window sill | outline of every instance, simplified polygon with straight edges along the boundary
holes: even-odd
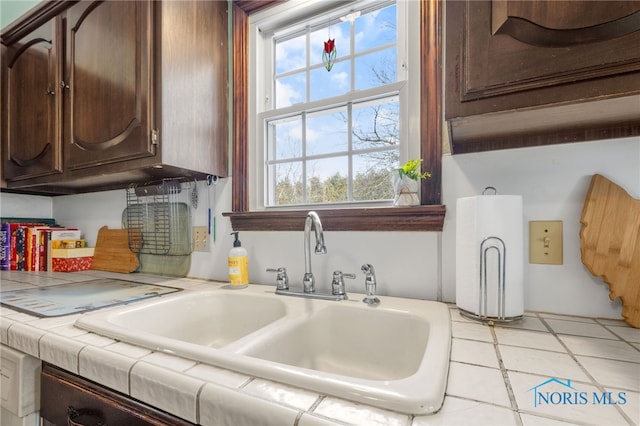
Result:
[[[324,230],[333,231],[442,231],[446,209],[444,205],[427,205],[423,206],[334,209],[321,209],[315,210],[321,219]],[[268,211],[234,212],[222,213],[226,217],[230,217],[233,231],[299,231],[304,229],[305,217],[309,210],[292,210],[290,211]]]

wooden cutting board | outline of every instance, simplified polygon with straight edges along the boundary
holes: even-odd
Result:
[[[138,256],[130,250],[128,240],[128,229],[109,229],[106,225],[99,229],[97,239],[92,266],[92,269],[97,270],[126,273],[130,273],[136,271],[139,266]]]
[[[622,315],[626,322],[633,327],[640,328],[640,200],[634,199],[622,188],[601,175],[595,174],[592,179],[583,209],[581,220],[582,228],[580,233],[582,261],[593,275],[601,276],[610,289],[610,300],[620,297],[623,306]]]

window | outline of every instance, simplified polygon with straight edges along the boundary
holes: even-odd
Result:
[[[343,157],[344,169],[336,186],[340,201],[330,201],[322,213],[325,229],[347,230],[441,230],[445,207],[440,205],[440,43],[440,2],[400,2],[397,6],[392,2],[373,1],[351,2],[346,9],[336,10],[346,3],[303,0],[284,2],[285,9],[269,8],[259,15],[261,26],[249,26],[247,14],[270,3],[245,1],[234,3],[234,85],[233,212],[224,214],[231,217],[233,229],[254,230],[276,230],[299,229],[309,208],[317,209],[313,202],[320,198],[311,184],[315,172],[320,177],[318,161]],[[420,17],[417,28],[406,32],[414,35],[414,50],[407,49],[403,31],[394,40],[364,48],[351,36],[345,54],[338,53],[331,72],[327,73],[318,58],[306,59],[301,65],[275,67],[276,43],[284,44],[300,36],[311,45],[312,34],[320,32],[317,39],[327,41],[330,31],[338,35],[336,25],[343,25],[355,33],[356,18],[338,23],[339,18],[359,9],[361,15],[379,16],[381,10],[391,7],[399,16],[407,4],[419,9],[407,15]],[[432,178],[422,183],[422,207],[406,208],[381,207],[389,200],[383,196],[372,202],[369,196],[362,196],[357,177],[360,172],[358,154],[382,155],[386,153],[397,160],[415,157],[425,158],[425,169],[432,173]],[[318,91],[305,82],[304,95],[277,100],[274,94],[277,90],[276,79],[281,84],[297,73],[312,81],[314,71],[324,71],[324,76],[340,69],[347,71],[351,87],[345,92]],[[353,129],[355,115],[366,109],[405,116],[396,122],[398,137],[386,139],[387,145],[376,144],[366,147]],[[395,79],[379,79],[376,84],[358,82],[352,70],[368,55],[372,56],[389,49],[396,50]],[[343,149],[320,147],[311,143],[301,148],[305,133],[325,119],[333,119],[333,132],[341,130]],[[277,198],[278,168],[285,169],[285,163],[300,183],[293,199],[283,201]],[[248,45],[255,46],[258,39],[264,41],[268,34],[269,41],[257,60],[263,72],[257,73],[255,67],[247,72]],[[408,90],[407,76],[418,76],[418,84],[414,84],[410,103],[402,104],[403,90]],[[250,111],[260,111],[261,126],[247,127]],[[308,10],[300,16],[303,7],[316,6],[316,10]],[[421,113],[410,118],[405,109]],[[398,25],[396,17],[396,27],[409,28],[404,21]],[[413,63],[406,62],[406,55],[414,58]],[[420,121],[429,124],[428,128],[419,126]],[[266,17],[272,19],[270,26],[266,25]],[[298,170],[291,166],[298,161]],[[288,132],[290,140],[282,139]],[[380,64],[377,59],[368,63]]]
[[[410,140],[418,140],[417,134],[412,138],[407,124],[410,120],[409,95],[419,84],[418,65],[410,82],[408,68],[409,46],[415,50],[414,60],[419,63],[419,46],[416,40],[411,47],[402,29],[418,28],[417,13],[412,21],[408,17],[409,2],[395,0],[377,1],[355,1],[325,11],[326,2],[310,1],[286,4],[252,18],[251,32],[256,37],[249,67],[256,70],[255,110],[250,113],[250,125],[256,129],[253,156],[261,160],[256,162],[256,170],[263,170],[257,178],[254,197],[257,209],[302,206],[317,208],[340,205],[391,205],[393,197],[391,174],[407,156],[411,148]],[[334,44],[336,53],[330,64],[324,63],[325,42]],[[419,147],[414,143],[413,149],[417,154]]]

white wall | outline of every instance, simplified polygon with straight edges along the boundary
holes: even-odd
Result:
[[[640,198],[640,138],[624,139],[498,151],[443,157],[443,201],[447,206],[447,213],[443,235],[443,295],[446,300],[455,300],[455,206],[457,198],[480,194],[486,186],[495,186],[500,194],[517,194],[523,196],[525,228],[525,309],[570,314],[607,317],[619,317],[621,309],[619,300],[611,302],[608,297],[608,288],[599,277],[593,277],[581,263],[579,234],[581,213],[592,174],[599,173],[621,186],[635,198]],[[532,220],[563,220],[564,265],[528,265],[528,248],[529,244],[528,223]]]
[[[3,28],[18,18],[29,10],[37,5],[41,1],[37,0],[2,0],[0,3],[0,28]]]
[[[2,193],[0,196],[0,216],[10,218],[52,218],[52,198],[43,196],[23,195],[7,193]]]
[[[362,292],[363,278],[359,270],[362,263],[372,263],[376,269],[381,294],[438,300],[440,290],[444,301],[455,301],[455,206],[457,198],[480,194],[486,186],[495,186],[500,194],[521,194],[524,201],[525,239],[525,257],[528,258],[528,220],[563,220],[564,265],[530,265],[525,261],[525,309],[558,313],[615,318],[620,317],[620,301],[608,301],[608,288],[601,279],[590,275],[580,260],[579,219],[591,176],[600,173],[622,186],[634,197],[640,198],[640,138],[623,139],[449,156],[443,158],[443,202],[448,207],[443,232],[326,232],[327,255],[312,255],[313,269],[318,281],[319,290],[328,290],[332,271],[336,269],[357,274],[357,281],[347,281],[348,290]],[[121,214],[126,205],[126,194],[124,190],[49,198],[2,193],[0,197],[1,216],[55,217],[61,225],[81,227],[90,245],[94,245],[98,229],[102,226],[121,228]],[[210,188],[199,182],[199,207],[193,213],[193,225],[207,226],[207,205],[212,205],[217,224],[216,241],[209,253],[192,253],[190,276],[226,281],[227,272],[226,261],[232,242],[230,222],[220,214],[231,210],[231,179],[223,179]],[[264,270],[268,267],[287,266],[293,286],[301,286],[301,278],[304,271],[303,232],[240,232],[240,238],[250,257],[250,276],[253,283],[274,285],[274,277]]]
[[[347,281],[347,290],[364,293],[364,277],[360,271],[362,263],[374,264],[379,284],[378,289],[381,294],[433,299],[438,299],[439,268],[438,247],[440,233],[412,232],[333,232],[327,231],[324,238],[329,252],[325,255],[312,255],[312,264],[318,290],[329,290],[333,270],[357,273],[356,281]],[[222,212],[231,211],[231,179],[221,179],[217,185],[209,187],[203,182],[198,183],[199,201],[197,210],[193,210],[193,226],[206,226],[208,222],[208,204],[212,205],[216,222],[216,241],[210,240],[210,253],[192,253],[190,276],[218,280],[227,280],[227,256],[233,240],[229,218],[222,217]],[[266,272],[266,268],[283,266],[287,268],[293,286],[300,286],[304,270],[303,231],[295,232],[240,232],[240,238],[250,257],[250,278],[253,283],[275,285],[275,276]],[[120,228],[122,211],[126,206],[126,191],[121,190],[87,194],[52,197],[53,215],[61,225],[81,227],[89,245],[94,245],[99,227]]]

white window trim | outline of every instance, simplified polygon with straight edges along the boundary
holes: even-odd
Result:
[[[311,16],[345,6],[345,2],[337,0],[291,0],[282,4],[251,15],[249,19],[249,34],[248,111],[249,123],[248,127],[249,147],[249,207],[251,211],[266,211],[264,188],[265,171],[264,142],[261,114],[268,115],[264,110],[263,100],[271,97],[270,93],[271,89],[259,73],[258,64],[263,64],[261,68],[272,67],[271,43],[264,43],[261,33],[272,32],[274,28],[283,26],[303,14]],[[398,46],[405,45],[403,53],[398,49],[399,73],[403,67],[406,73],[406,81],[399,84],[399,93],[406,101],[400,103],[402,120],[400,124],[401,140],[407,139],[410,143],[400,143],[400,163],[410,158],[420,158],[420,96],[407,96],[420,93],[420,37],[411,37],[410,34],[420,34],[420,2],[409,0],[396,0],[398,5],[398,17],[404,21],[405,32],[398,31]],[[372,203],[349,203],[346,207],[357,207],[377,205],[381,207],[385,203]],[[305,206],[288,207],[284,206],[268,207],[269,210],[279,210],[298,209]],[[312,204],[313,209],[322,209],[324,205]],[[335,204],[327,204],[326,208],[336,207]]]

